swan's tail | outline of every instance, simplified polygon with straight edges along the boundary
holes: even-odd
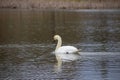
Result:
[[[79,54],[80,56],[81,49],[77,49],[79,50],[72,53],[76,54]]]

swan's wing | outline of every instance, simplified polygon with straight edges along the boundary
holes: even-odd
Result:
[[[76,53],[80,51],[75,47],[73,46],[63,46],[57,49],[59,50],[56,50],[56,53]]]

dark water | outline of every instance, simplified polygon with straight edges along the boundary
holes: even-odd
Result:
[[[90,10],[68,11],[58,10],[60,11],[46,10],[0,10],[0,80],[119,80],[120,78],[120,23],[120,11],[116,10],[94,10],[90,11]],[[58,34],[62,36],[63,40],[63,45],[72,45],[82,49],[81,56],[80,60],[72,62],[67,63],[63,63],[62,68],[62,72],[58,73],[55,73],[54,68],[54,66],[56,62],[55,57],[52,53],[53,50],[54,52],[56,42],[53,42],[53,36],[54,34]]]

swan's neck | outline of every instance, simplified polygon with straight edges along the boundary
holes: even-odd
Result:
[[[57,50],[60,46],[61,48],[62,43],[62,40],[60,36],[57,40],[58,40],[57,45],[55,50]]]

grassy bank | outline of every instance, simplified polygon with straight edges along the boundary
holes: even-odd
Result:
[[[32,8],[39,9],[120,9],[120,0],[0,0],[0,8],[7,8],[22,9],[34,9]]]

